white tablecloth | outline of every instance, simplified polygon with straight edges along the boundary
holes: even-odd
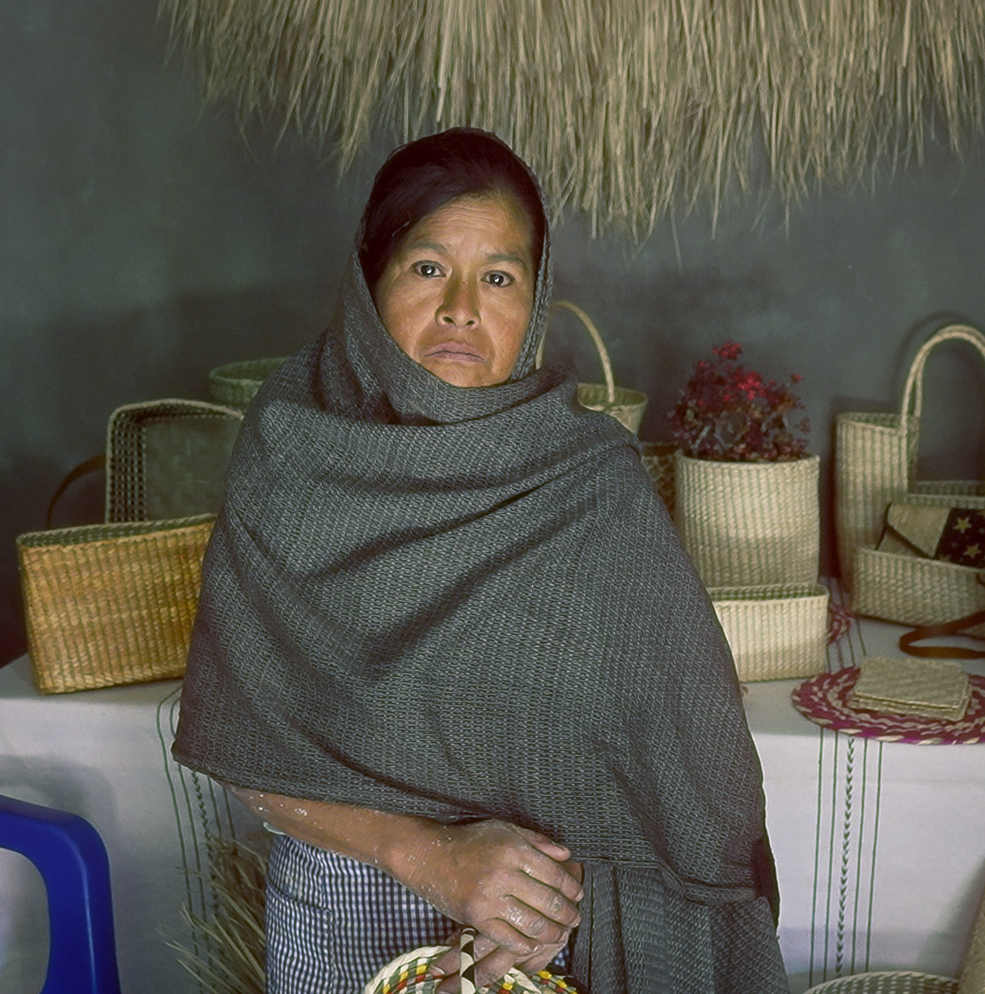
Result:
[[[833,976],[884,968],[911,968],[953,977],[959,973],[977,907],[985,890],[985,745],[916,745],[875,741],[825,730],[799,715],[789,703],[796,680],[749,684],[745,700],[748,719],[764,767],[768,825],[776,858],[781,896],[780,941],[794,993]],[[866,620],[829,651],[829,668],[858,665],[864,655],[900,657],[898,627]],[[983,662],[963,660],[967,672],[985,673]]]
[[[985,746],[919,746],[878,742],[826,731],[794,712],[788,697],[797,680],[751,684],[745,699],[750,726],[763,762],[770,828],[781,889],[780,941],[795,992],[837,974],[898,965],[955,976],[962,959],[977,904],[985,888]],[[190,898],[184,865],[201,852],[201,826],[215,816],[215,801],[205,784],[183,777],[167,755],[177,681],[47,697],[34,690],[26,656],[0,670],[0,792],[75,812],[91,821],[106,842],[111,864],[119,962],[124,994],[192,994],[196,989],[161,936],[187,939],[179,908]],[[24,858],[0,850],[0,991],[31,992],[40,989],[46,953],[45,911],[40,878]],[[831,667],[857,664],[863,655],[898,655],[894,627],[866,621],[832,649]],[[985,666],[969,661],[967,670],[985,674]]]

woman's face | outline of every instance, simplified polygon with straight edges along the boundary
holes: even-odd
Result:
[[[505,193],[461,197],[440,207],[413,227],[384,270],[374,294],[377,310],[388,333],[408,356],[445,382],[462,387],[492,386],[506,381],[514,368],[530,319],[536,275],[533,270],[530,223],[522,209]]]

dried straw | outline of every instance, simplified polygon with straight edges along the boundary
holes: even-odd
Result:
[[[194,940],[192,949],[174,941],[169,944],[176,952],[180,962],[197,980],[204,994],[264,994],[266,987],[264,964],[264,885],[266,861],[260,854],[231,839],[211,837],[209,841],[210,866],[209,879],[213,898],[211,912],[207,917],[201,917],[185,907],[182,914],[191,929]]]
[[[787,208],[816,185],[872,183],[880,170],[920,159],[932,133],[959,154],[982,132],[985,119],[985,5],[977,0],[429,0],[159,0],[175,42],[184,46],[201,70],[207,100],[232,101],[242,122],[253,116],[293,125],[330,146],[343,173],[378,129],[401,141],[459,123],[495,130],[533,165],[556,209],[585,210],[595,230],[624,226],[642,238],[666,212],[685,213],[708,196],[715,217],[729,195],[758,188],[760,149],[768,167],[765,188],[774,188]]]

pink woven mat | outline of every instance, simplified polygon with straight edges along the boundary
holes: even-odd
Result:
[[[955,721],[852,709],[847,703],[860,672],[858,668],[848,667],[832,673],[822,673],[803,682],[792,693],[793,706],[811,721],[844,733],[883,740],[922,744],[972,744],[985,742],[985,677],[969,674],[971,686],[971,700],[963,718]]]

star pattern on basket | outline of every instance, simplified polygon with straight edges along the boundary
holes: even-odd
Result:
[[[960,565],[979,568],[985,566],[985,512],[976,509],[960,508],[952,508],[949,514],[936,549],[936,558]]]

